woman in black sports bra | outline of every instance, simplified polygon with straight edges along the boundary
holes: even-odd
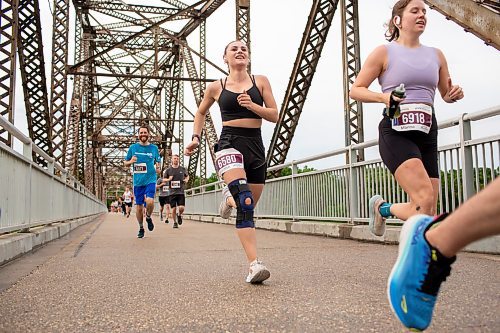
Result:
[[[233,207],[237,209],[236,220],[237,232],[250,264],[249,273],[245,282],[254,283],[259,283],[269,278],[270,274],[261,261],[257,260],[256,239],[253,217],[253,211],[263,191],[267,169],[264,147],[261,136],[262,119],[275,123],[279,120],[277,107],[268,78],[262,75],[249,75],[247,68],[249,61],[248,47],[242,41],[235,41],[228,44],[225,49],[223,58],[229,69],[229,74],[226,78],[213,82],[208,85],[195,117],[192,141],[185,149],[185,155],[191,155],[198,146],[200,136],[207,112],[216,100],[219,103],[223,126],[219,141],[214,148],[216,153],[216,167],[227,185],[223,191],[224,196],[220,208],[220,215],[224,218],[229,218]]]

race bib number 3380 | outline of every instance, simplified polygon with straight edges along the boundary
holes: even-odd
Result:
[[[432,107],[428,105],[424,104],[417,103],[415,104],[408,104],[400,105],[401,112],[400,117],[396,118],[392,120],[392,128],[397,131],[420,131],[428,134],[432,125]]]

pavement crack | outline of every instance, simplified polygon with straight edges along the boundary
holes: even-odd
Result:
[[[82,249],[83,247],[87,242],[93,235],[101,225],[104,221],[104,219],[101,219],[101,220],[93,230],[80,242],[77,248],[74,253],[73,257],[76,258]]]

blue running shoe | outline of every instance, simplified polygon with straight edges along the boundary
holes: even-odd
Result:
[[[142,228],[140,228],[137,236],[139,238],[143,238],[144,236],[144,229]]]
[[[153,231],[154,227],[154,225],[151,217],[146,216],[146,220],[148,228],[149,231]]]
[[[452,264],[456,258],[446,258],[429,244],[424,236],[425,232],[434,224],[444,219],[447,215],[442,215],[437,218],[425,215],[416,215],[406,221],[401,229],[398,257],[389,277],[387,291],[390,304],[393,311],[401,322],[408,328],[413,331],[425,330],[430,324],[434,307],[441,284],[450,273]]]

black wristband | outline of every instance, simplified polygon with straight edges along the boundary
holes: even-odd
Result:
[[[200,135],[196,134],[193,134],[191,139],[194,140],[192,139],[197,138],[198,139],[198,143],[201,143],[201,139]]]

